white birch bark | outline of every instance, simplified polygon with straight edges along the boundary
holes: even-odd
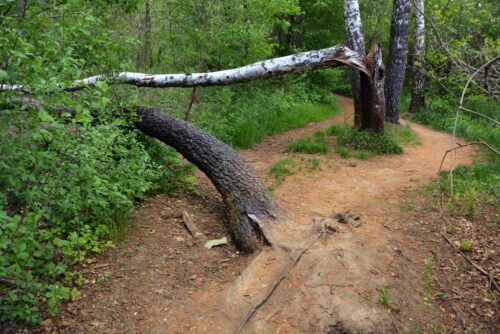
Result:
[[[342,45],[337,45],[332,47],[263,61],[242,67],[214,72],[173,74],[149,74],[129,72],[121,72],[114,76],[98,75],[75,81],[70,87],[61,88],[65,91],[73,91],[80,90],[86,87],[93,86],[100,81],[115,80],[115,83],[134,85],[140,87],[155,87],[159,88],[174,87],[220,86],[266,78],[274,76],[326,67],[332,67],[346,65],[370,75],[364,63],[363,56],[352,50]],[[26,91],[30,88],[20,85],[0,85],[0,90]]]
[[[417,112],[425,107],[425,18],[424,14],[425,2],[424,0],[414,0],[414,34],[413,55],[414,59],[413,64],[412,93],[410,107],[410,112]]]
[[[359,54],[363,56],[365,55],[365,50],[364,39],[362,31],[362,24],[358,0],[344,0],[344,13],[346,33],[347,34],[348,46]],[[351,82],[352,92],[355,108],[355,117],[354,121],[356,126],[361,127],[362,123],[362,113],[360,85],[360,72],[353,69],[351,72]]]
[[[344,0],[344,14],[348,44],[349,47],[360,54],[364,56],[365,52],[364,37],[362,31],[362,25],[359,6],[358,0]]]

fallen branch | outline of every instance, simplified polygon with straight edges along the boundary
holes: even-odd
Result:
[[[500,125],[500,122],[499,122],[496,120],[480,113],[466,108],[461,106],[458,108],[463,111],[477,115],[487,119],[491,121],[497,125]]]
[[[439,168],[438,175],[441,173],[444,162],[448,153],[463,148],[474,145],[482,145],[484,146],[493,152],[498,155],[500,155],[500,152],[498,151],[490,145],[485,142],[481,140],[480,141],[468,142],[470,143],[462,144],[458,143],[458,146],[451,149],[447,150],[443,156],[441,163]]]
[[[289,274],[291,271],[297,264],[305,253],[320,239],[324,232],[320,232],[311,238],[310,243],[303,249],[299,253],[296,257],[292,259],[289,265],[279,277],[275,281],[270,288],[265,294],[261,300],[247,312],[245,316],[241,322],[235,334],[240,334],[245,326],[249,321],[254,314],[266,303],[282,282]]]
[[[189,232],[192,236],[193,238],[198,239],[205,243],[209,240],[208,239],[198,228],[191,218],[187,211],[183,211],[182,213],[182,217],[184,224]]]
[[[490,286],[493,286],[499,293],[500,291],[500,287],[491,273],[490,273],[484,269],[467,256],[460,251],[445,234],[441,233],[442,237],[449,243],[456,253],[457,253],[464,258],[481,273],[487,277],[490,281]]]

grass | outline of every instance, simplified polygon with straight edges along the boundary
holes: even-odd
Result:
[[[296,152],[307,153],[311,154],[316,153],[325,154],[329,152],[329,146],[324,137],[312,136],[314,137],[304,137],[297,140],[293,143],[288,146],[286,150],[288,152]]]
[[[309,159],[300,158],[298,160],[291,157],[285,157],[274,164],[270,169],[268,174],[274,179],[274,184],[267,188],[271,191],[275,190],[277,186],[281,185],[287,177],[295,174],[301,171],[309,172],[311,176],[317,171],[320,170],[320,160],[315,158]]]
[[[285,178],[292,175],[296,173],[294,159],[290,157],[286,157],[278,161],[277,163],[272,166],[269,172],[269,175],[275,179],[276,186],[277,185],[279,185],[284,182]]]
[[[389,288],[385,285],[378,289],[380,293],[380,295],[378,301],[380,304],[386,307],[390,310],[392,311],[396,311],[398,309],[392,300],[389,293],[388,289]]]
[[[309,103],[294,104],[287,110],[262,110],[256,113],[244,115],[235,123],[231,130],[229,141],[234,147],[241,148],[247,148],[269,135],[279,134],[295,128],[302,127],[312,122],[318,122],[332,117],[337,114],[340,110],[339,106],[335,104],[327,105],[321,105]]]
[[[308,172],[312,175],[315,171],[320,170],[320,160],[315,158],[311,158],[313,159],[307,159],[305,162],[305,167]]]

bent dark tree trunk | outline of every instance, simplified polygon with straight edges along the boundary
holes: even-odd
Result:
[[[385,101],[384,90],[385,72],[380,44],[381,43],[377,43],[366,57],[365,63],[371,75],[369,76],[364,73],[361,74],[361,94],[362,120],[361,129],[378,133],[382,133],[384,130],[384,124],[386,108]]]
[[[284,216],[259,177],[241,158],[232,148],[198,128],[184,121],[175,118],[156,108],[138,107],[134,109],[141,118],[136,123],[137,128],[144,133],[161,141],[177,150],[189,161],[196,165],[212,182],[223,198],[226,208],[228,228],[238,247],[245,251],[253,251],[258,248],[264,237],[260,227],[248,215],[253,215],[262,221],[280,221]]]
[[[365,52],[364,37],[362,31],[362,24],[358,0],[344,0],[344,13],[345,25],[348,43],[348,45],[352,50],[356,51],[359,55],[364,56]],[[354,123],[356,127],[361,128],[362,120],[362,114],[360,84],[360,77],[361,73],[355,69],[351,69],[351,80],[352,94],[355,108],[354,119]]]
[[[391,24],[390,43],[390,47],[388,60],[387,77],[385,88],[386,102],[387,106],[386,115],[386,121],[396,124],[399,124],[399,114],[400,98],[405,72],[405,64],[408,36],[408,32],[410,8],[410,0],[393,0],[393,11]]]

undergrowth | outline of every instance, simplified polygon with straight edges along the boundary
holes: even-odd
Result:
[[[480,154],[471,166],[458,166],[454,172],[454,179],[453,196],[451,192],[451,186],[448,172],[442,172],[439,179],[440,188],[447,195],[449,208],[453,211],[459,210],[471,216],[478,215],[485,206],[494,206],[498,211],[498,200],[500,193],[500,158],[489,150],[482,147],[476,146]],[[458,120],[456,131],[457,136],[462,137],[469,141],[483,140],[498,150],[500,146],[500,128],[489,121],[479,116],[461,113]],[[414,116],[413,120],[441,131],[452,133],[457,107],[457,102],[439,98],[433,98],[427,108]],[[498,111],[499,103],[480,96],[469,96],[466,107],[481,113],[494,119],[498,117]]]
[[[142,199],[145,193],[156,189],[171,190],[189,182],[188,176],[190,169],[181,162],[177,153],[129,128],[125,119],[119,118],[95,120],[91,127],[89,122],[56,118],[34,110],[3,111],[0,121],[0,133],[7,134],[0,136],[0,322],[13,321],[35,324],[40,322],[44,313],[55,315],[59,302],[77,294],[75,287],[81,283],[83,278],[80,271],[94,261],[94,256],[113,246],[113,241],[124,235],[128,219],[136,200]]]
[[[263,83],[258,82],[237,86],[217,88],[219,90],[206,89],[203,96],[206,101],[195,113],[194,121],[202,128],[206,130],[218,138],[236,148],[247,148],[260,141],[265,137],[270,135],[279,134],[292,129],[302,127],[309,123],[321,121],[333,117],[341,110],[330,92],[318,86],[314,86],[307,80],[307,76],[299,75],[290,77],[275,79]]]

